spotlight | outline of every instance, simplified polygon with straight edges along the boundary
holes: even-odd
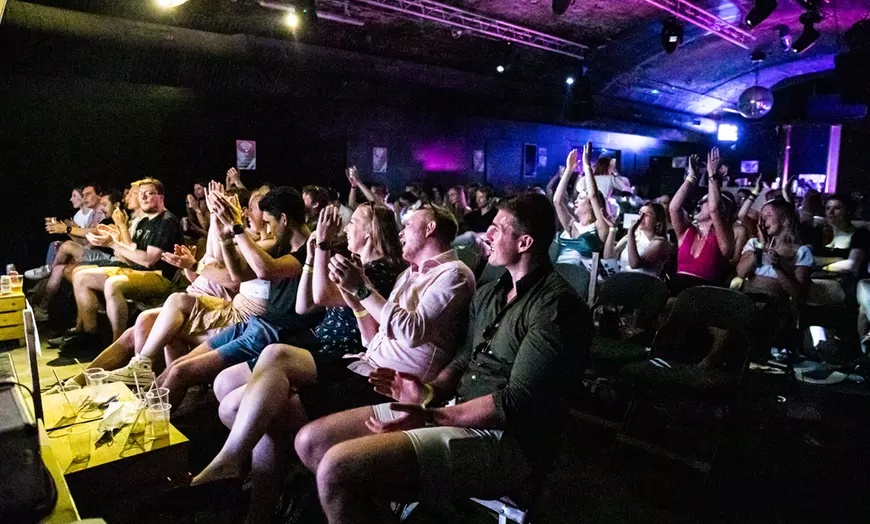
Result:
[[[683,42],[684,30],[683,26],[673,17],[666,20],[663,24],[661,35],[661,42],[665,52],[669,54],[674,52],[677,48]]]
[[[555,14],[559,15],[563,15],[568,9],[574,0],[552,0],[552,9]]]
[[[792,47],[792,51],[798,54],[803,53],[815,45],[820,37],[820,33],[815,29],[814,24],[820,22],[822,18],[819,12],[815,11],[809,11],[802,14],[799,19],[804,28],[802,33],[797,40],[795,40]]]
[[[569,86],[573,85],[575,82],[575,78],[572,76],[567,76],[565,80],[565,83]]]
[[[745,18],[744,22],[747,27],[751,28],[756,27],[771,15],[773,11],[777,8],[778,4],[777,0],[756,0],[753,8],[749,12]]]
[[[298,15],[295,11],[288,11],[283,18],[283,23],[291,29],[297,29],[300,23],[300,19]]]
[[[317,23],[316,4],[316,0],[301,0],[296,3],[299,14],[300,21],[304,22],[305,25],[310,27]]]
[[[496,70],[499,73],[504,73],[506,70],[506,68],[502,65],[497,65]]]
[[[156,0],[157,6],[164,9],[168,9],[176,7],[187,2],[189,0]]]
[[[793,39],[789,27],[785,25],[778,25],[777,28],[778,33],[783,50],[788,51],[792,49]]]

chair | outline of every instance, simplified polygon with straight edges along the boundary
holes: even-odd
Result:
[[[695,401],[703,405],[722,407],[723,425],[727,430],[726,416],[731,403],[736,400],[742,378],[748,365],[750,351],[752,344],[753,318],[757,308],[751,298],[741,293],[713,286],[699,286],[685,291],[676,298],[673,309],[666,323],[656,333],[649,360],[629,364],[620,371],[621,379],[633,389],[634,395],[618,431],[612,452],[621,443],[633,444],[655,454],[679,461],[709,474],[721,438],[716,441],[709,462],[684,457],[627,435],[631,419],[642,396],[657,396],[663,399]],[[710,334],[707,328],[716,328],[727,332],[724,336]],[[721,357],[721,364],[715,365],[715,357]],[[708,366],[699,366],[704,361]]]
[[[648,344],[642,340],[643,332],[654,326],[657,319],[666,304],[668,296],[667,286],[662,280],[647,274],[631,272],[622,272],[612,276],[602,283],[593,307],[593,314],[606,308],[620,308],[620,316],[633,312],[637,319],[633,327],[641,331],[627,340],[618,340],[601,333],[593,339],[591,347],[591,358],[594,363],[606,369],[618,369],[631,362],[646,358]]]

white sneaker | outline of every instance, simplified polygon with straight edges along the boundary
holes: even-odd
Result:
[[[152,362],[150,358],[136,354],[127,365],[119,369],[109,372],[108,382],[114,381],[121,382],[128,385],[136,385],[138,379],[139,386],[146,386],[151,381],[152,373]]]
[[[26,279],[33,280],[41,280],[46,278],[50,276],[51,272],[51,267],[44,265],[39,267],[25,271],[24,275]]]
[[[47,322],[49,319],[49,315],[48,311],[38,307],[34,307],[33,312],[34,320],[37,322]]]

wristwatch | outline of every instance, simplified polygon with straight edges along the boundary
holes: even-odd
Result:
[[[425,409],[425,414],[424,419],[426,427],[433,427],[438,425],[434,417],[435,409]]]
[[[244,234],[245,232],[245,228],[243,224],[237,223],[238,224],[234,224],[232,229],[233,235],[237,235]]]
[[[319,242],[316,246],[318,250],[324,251],[328,251],[330,250],[330,246],[329,242],[324,241],[323,242]]]
[[[66,229],[66,234],[71,234],[72,228],[72,226],[67,226]]]
[[[362,301],[369,297],[372,293],[371,289],[370,289],[364,284],[360,284],[356,291],[355,295],[359,301]]]

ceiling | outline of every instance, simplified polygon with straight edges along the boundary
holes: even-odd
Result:
[[[724,108],[733,107],[740,92],[756,83],[774,88],[790,78],[833,70],[833,56],[846,50],[841,34],[859,20],[870,15],[870,0],[832,0],[824,7],[825,19],[815,27],[822,33],[819,43],[801,56],[781,50],[776,25],[787,24],[796,40],[802,29],[797,17],[804,11],[794,0],[780,0],[778,10],[751,33],[756,38],[748,51],[692,25],[685,24],[685,41],[674,54],[664,54],[660,44],[661,22],[670,15],[644,0],[576,0],[563,16],[553,14],[550,0],[441,0],[446,4],[526,27],[589,46],[584,61],[595,93],[605,100],[609,99],[696,115],[715,116]],[[245,34],[278,39],[294,39],[306,43],[494,76],[496,64],[511,65],[502,76],[538,89],[563,89],[565,75],[581,70],[578,59],[454,31],[449,26],[387,12],[355,0],[318,0],[318,12],[336,14],[362,21],[362,27],[324,20],[293,35],[280,24],[280,13],[257,5],[251,0],[194,0],[167,12],[155,8],[152,0],[31,0],[35,3],[128,19],[146,21],[224,34]],[[752,0],[690,0],[695,4],[730,22],[739,23],[752,6]],[[768,57],[758,64],[749,60],[750,50],[763,49]],[[272,0],[277,3],[291,3],[291,0]]]

